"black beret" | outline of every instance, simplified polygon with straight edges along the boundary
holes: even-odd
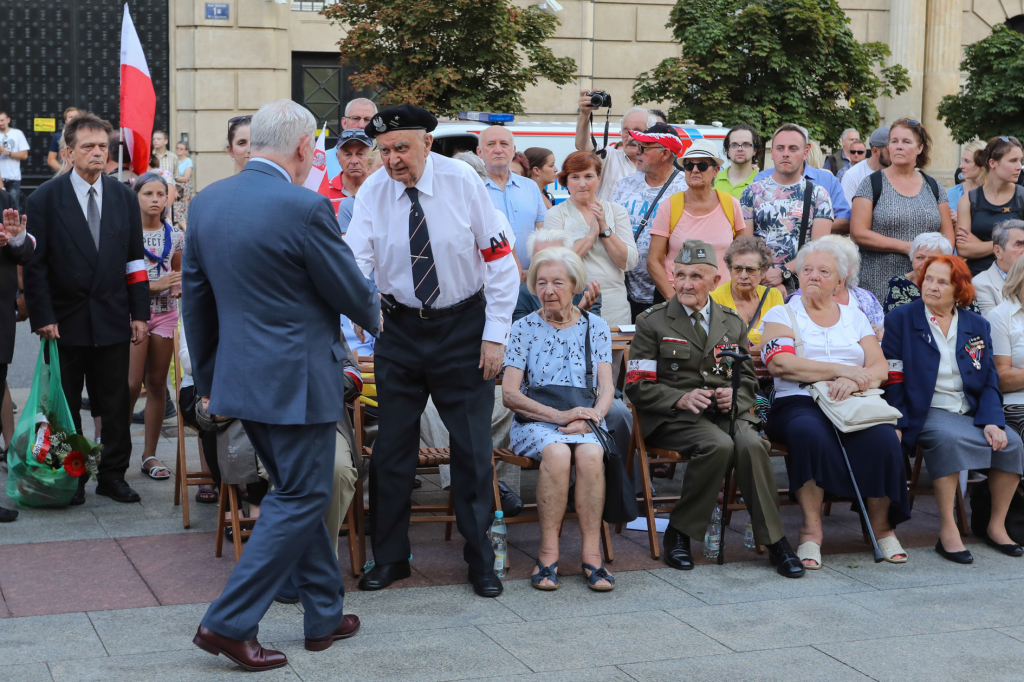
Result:
[[[437,119],[425,109],[411,105],[406,104],[383,110],[373,117],[370,123],[365,127],[364,131],[370,138],[374,138],[378,135],[389,131],[422,129],[431,132],[437,127]]]

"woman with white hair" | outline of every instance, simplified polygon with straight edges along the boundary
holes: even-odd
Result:
[[[615,581],[601,562],[600,536],[605,494],[603,450],[589,425],[602,425],[614,397],[611,363],[610,331],[607,322],[572,305],[573,296],[584,292],[586,271],[582,261],[573,250],[555,245],[536,253],[526,277],[529,288],[540,300],[541,308],[513,324],[504,360],[503,404],[517,414],[510,431],[511,447],[515,454],[541,461],[536,493],[541,525],[541,541],[532,586],[543,591],[558,589],[559,532],[568,500],[571,470],[575,464],[575,507],[581,527],[583,574],[594,591],[611,591]],[[559,410],[536,399],[538,389],[555,386],[593,389],[596,374],[596,390],[571,409]]]
[[[911,244],[909,255],[912,265],[912,271],[905,274],[893,276],[888,282],[886,295],[883,306],[886,315],[898,306],[920,299],[921,295],[920,290],[915,282],[919,279],[920,270],[926,261],[933,257],[953,254],[953,246],[941,233],[925,232],[915,237]],[[975,301],[967,308],[973,312],[980,313]]]
[[[786,305],[773,308],[764,316],[762,359],[775,379],[776,395],[764,430],[771,440],[787,445],[790,490],[802,509],[804,519],[797,553],[808,570],[820,569],[823,534],[821,508],[825,493],[843,497],[855,496],[837,435],[851,457],[850,461],[882,553],[888,562],[905,563],[908,556],[895,536],[893,526],[911,517],[900,442],[894,427],[887,424],[849,433],[839,433],[803,385],[820,381],[829,381],[831,399],[842,402],[855,392],[878,387],[888,378],[889,366],[866,316],[856,307],[835,302],[835,289],[849,277],[850,266],[845,250],[834,242],[821,239],[804,246],[797,255],[796,268],[803,294]]]
[[[849,268],[847,278],[837,286],[834,295],[834,301],[843,305],[856,305],[867,317],[876,335],[881,339],[884,322],[884,313],[878,299],[869,291],[858,286],[861,262],[859,249],[849,237],[838,235],[828,235],[821,238],[835,244],[845,253]],[[801,293],[799,289],[792,295],[797,295]]]
[[[999,388],[1003,395],[1003,408],[1007,425],[1024,438],[1024,258],[1019,258],[1010,269],[1003,288],[1003,302],[984,315],[991,327],[993,357],[999,380]]]

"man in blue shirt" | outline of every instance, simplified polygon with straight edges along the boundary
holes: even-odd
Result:
[[[516,237],[516,259],[520,268],[520,280],[524,283],[530,260],[530,254],[527,244],[529,236],[534,230],[542,227],[547,209],[537,184],[530,179],[511,173],[510,166],[515,154],[514,138],[510,131],[499,125],[492,125],[481,133],[477,153],[484,162],[487,174],[485,182],[489,196],[495,208],[506,216]]]
[[[834,213],[832,228],[832,234],[849,234],[849,227],[851,215],[851,207],[842,189],[840,181],[829,171],[812,167],[805,162],[804,167],[803,177],[810,179],[814,184],[825,188],[831,200]],[[767,169],[760,172],[755,178],[755,183],[774,174],[774,169]],[[801,127],[804,133],[805,139],[809,139],[806,130]]]

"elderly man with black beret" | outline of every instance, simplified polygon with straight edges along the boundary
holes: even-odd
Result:
[[[374,349],[379,402],[379,431],[370,465],[370,494],[375,523],[372,544],[375,565],[360,581],[361,590],[379,590],[411,574],[409,537],[410,505],[418,453],[420,418],[429,395],[450,435],[452,488],[458,528],[465,539],[464,555],[476,594],[486,597],[500,596],[503,587],[493,571],[494,555],[488,537],[492,507],[491,416],[494,400],[494,378],[500,370],[520,282],[512,251],[514,238],[506,218],[494,209],[483,182],[469,165],[430,152],[436,119],[422,108],[402,104],[377,113],[364,131],[376,140],[385,172],[371,175],[358,191],[347,239],[365,276],[373,272],[385,312],[383,329]]]
[[[712,516],[727,469],[734,465],[738,485],[746,503],[757,543],[768,545],[770,561],[784,577],[799,578],[806,572],[784,535],[777,504],[777,490],[767,442],[758,435],[758,418],[751,413],[755,400],[756,379],[750,362],[730,366],[719,352],[748,348],[745,326],[735,312],[714,302],[708,294],[720,283],[715,249],[705,241],[686,240],[674,262],[674,296],[667,302],[653,306],[637,316],[635,338],[632,342],[625,391],[638,411],[642,435],[648,445],[675,450],[689,456],[680,499],[673,511],[664,538],[664,561],[680,571],[694,568],[689,539],[704,532]],[[734,399],[738,405],[734,437],[729,437],[729,413]],[[738,371],[743,375],[738,394],[732,395],[732,373]]]

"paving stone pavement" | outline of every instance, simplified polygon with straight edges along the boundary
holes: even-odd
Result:
[[[360,634],[317,654],[302,648],[302,606],[273,605],[261,624],[260,640],[288,654],[289,666],[258,677],[269,682],[335,680],[377,681],[662,682],[681,680],[1023,680],[1024,669],[1024,559],[1011,559],[967,537],[977,561],[968,567],[941,560],[932,548],[938,525],[933,498],[918,497],[912,520],[898,530],[911,559],[907,565],[874,564],[864,549],[857,515],[837,504],[825,521],[824,568],[796,581],[777,577],[763,556],[741,547],[746,514],[736,513],[727,532],[727,565],[716,566],[699,556],[696,570],[680,573],[651,558],[645,533],[614,534],[616,590],[606,595],[589,591],[580,577],[578,526],[568,521],[562,535],[562,588],[548,594],[531,589],[528,580],[539,540],[535,524],[510,526],[512,567],[501,598],[478,599],[466,583],[459,538],[445,542],[442,524],[413,525],[413,577],[381,592],[358,592],[343,541],[339,559],[347,580],[346,611],[362,617]],[[205,682],[239,679],[244,673],[224,658],[211,656],[190,644],[198,622],[227,579],[234,564],[229,546],[221,559],[213,558],[215,508],[193,503],[191,529],[182,529],[180,508],[172,505],[173,484],[148,480],[139,471],[143,429],[133,427],[134,455],[127,479],[143,498],[139,505],[121,505],[88,492],[86,505],[62,510],[22,510],[18,521],[0,526],[0,682]],[[176,434],[167,430],[157,454],[173,470]],[[433,476],[416,495],[424,502],[446,498]],[[789,506],[782,513],[788,536],[796,538],[800,513]],[[661,490],[678,489],[682,466],[674,481],[656,481]],[[194,438],[187,440],[190,468],[197,465]],[[533,478],[523,475],[524,498],[531,500]],[[1,491],[0,506],[14,506]]]

